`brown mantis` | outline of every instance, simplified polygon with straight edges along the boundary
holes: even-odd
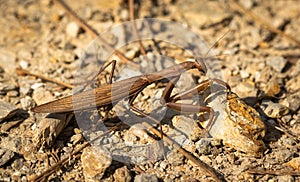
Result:
[[[112,61],[103,67],[99,72],[103,71],[108,65],[112,64],[113,70],[110,75],[109,84],[98,87],[94,89],[62,98],[33,108],[33,112],[44,112],[59,113],[92,109],[96,107],[108,107],[117,102],[128,97],[128,102],[131,109],[134,111],[156,123],[159,123],[159,121],[145,113],[141,110],[133,105],[133,102],[140,92],[149,85],[154,82],[166,79],[170,80],[165,88],[161,97],[161,104],[167,107],[178,111],[192,113],[209,112],[209,124],[205,131],[208,131],[213,122],[214,112],[212,108],[207,106],[194,105],[188,104],[176,103],[176,101],[191,98],[192,95],[200,91],[207,89],[214,81],[226,87],[229,93],[231,93],[231,89],[227,83],[217,79],[206,80],[194,87],[184,92],[171,96],[174,87],[182,73],[190,69],[198,69],[202,74],[206,74],[207,70],[205,65],[202,59],[195,59],[195,62],[184,62],[157,72],[150,74],[133,77],[113,83],[111,83],[116,61]],[[160,132],[147,123],[143,122],[143,125],[150,129],[150,131],[158,135],[160,134],[162,139],[179,150],[182,154],[206,171],[211,176],[217,181],[224,181],[221,177],[217,175],[215,171],[199,160],[182,148],[175,142],[167,136],[162,134],[162,128],[160,124]],[[94,105],[90,103],[94,101]]]
[[[33,111],[39,113],[59,113],[91,109],[97,107],[104,107],[116,103],[122,99],[129,98],[128,102],[131,109],[140,114],[147,116],[142,111],[133,105],[133,103],[138,94],[149,85],[157,81],[160,81],[164,79],[168,79],[170,80],[161,97],[161,103],[167,107],[175,110],[192,113],[203,112],[210,112],[210,123],[213,119],[213,109],[206,106],[194,105],[175,103],[177,101],[188,97],[197,90],[202,90],[208,87],[212,81],[216,82],[226,87],[230,92],[230,88],[227,83],[217,79],[205,80],[195,87],[186,92],[177,95],[171,96],[172,91],[181,74],[186,71],[192,69],[198,69],[202,74],[206,74],[207,69],[202,59],[195,59],[195,61],[189,61],[178,64],[157,72],[150,74],[132,77],[127,79],[112,83],[112,78],[113,70],[110,76],[110,83],[93,89],[59,99],[33,108]],[[111,63],[114,70],[116,62],[117,61],[113,60],[103,67],[100,71],[106,69]]]

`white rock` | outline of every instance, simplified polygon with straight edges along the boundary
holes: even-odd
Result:
[[[22,108],[25,110],[27,110],[34,107],[35,106],[35,102],[34,101],[31,97],[27,96],[24,98],[23,98],[20,100]]]
[[[79,35],[80,28],[77,23],[73,22],[71,22],[67,25],[66,29],[66,33],[70,36],[73,37],[77,37],[78,33]]]
[[[267,58],[266,63],[267,61],[267,64],[275,70],[275,71],[280,72],[282,71],[286,64],[287,64],[288,60],[287,60],[284,58],[280,56],[273,56],[275,57],[271,57]]]
[[[29,64],[27,61],[23,60],[21,60],[19,64],[21,68],[26,69],[28,68]]]
[[[280,118],[285,115],[289,113],[289,111],[288,107],[285,106],[278,103],[273,103],[272,101],[268,100],[263,100],[261,104],[261,107],[264,112],[268,117],[275,118]]]
[[[245,71],[246,70],[241,70],[240,72],[241,78],[248,78],[250,76],[249,72]]]

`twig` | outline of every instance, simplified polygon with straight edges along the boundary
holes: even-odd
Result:
[[[134,11],[134,0],[129,0],[128,5],[129,3],[130,19],[132,23],[133,29],[133,33],[136,35],[134,35],[138,40],[139,45],[141,52],[145,58],[148,63],[149,61],[149,60],[146,54],[146,51],[145,50],[142,42],[137,29],[136,22],[133,20],[135,20]]]
[[[251,174],[255,174],[266,175],[266,174],[275,175],[282,176],[287,175],[298,176],[300,175],[300,171],[284,170],[258,170],[253,169],[246,171]]]
[[[84,148],[88,147],[92,143],[104,136],[113,131],[117,129],[119,125],[118,125],[116,126],[115,126],[106,131],[102,134],[97,137],[89,142],[85,142],[84,144],[74,151],[69,155],[65,157],[49,168],[45,171],[40,174],[41,175],[36,176],[32,179],[28,180],[31,181],[39,181],[46,177],[50,175],[58,168],[62,165],[69,159],[73,156],[74,158],[78,158],[81,154],[78,153],[84,149]]]
[[[163,134],[163,137],[161,137],[162,133],[153,127],[148,123],[146,122],[141,123],[146,127],[150,129],[149,130],[162,139],[169,145],[173,147],[177,150],[188,159],[190,160],[202,169],[211,176],[214,180],[219,182],[226,181],[225,179],[212,168],[208,165],[197,158],[189,152],[183,148],[176,142],[174,141],[170,138],[167,135]]]
[[[99,41],[101,41],[107,49],[113,52],[125,63],[131,64],[132,66],[139,67],[137,64],[131,61],[122,53],[111,46],[106,40],[102,38],[100,34],[89,25],[74,12],[64,1],[60,0],[51,0],[61,6],[71,18],[72,18],[87,32],[94,37],[99,39]]]
[[[251,18],[255,21],[259,23],[263,26],[267,28],[268,30],[281,36],[284,37],[290,41],[293,42],[300,48],[300,41],[297,40],[294,36],[287,34],[279,29],[275,27],[271,24],[265,21],[259,17],[255,15],[255,14],[248,10],[240,4],[235,0],[230,0],[229,3],[230,1],[231,8],[236,9],[241,12],[245,14]]]
[[[72,89],[73,87],[72,85],[56,80],[42,75],[40,74],[33,73],[27,70],[23,69],[19,67],[16,70],[18,75],[29,75],[37,77],[43,79],[41,80],[52,82],[57,84],[63,87]]]

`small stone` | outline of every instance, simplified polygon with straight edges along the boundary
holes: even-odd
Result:
[[[287,81],[286,86],[286,87],[289,93],[290,92],[294,92],[300,90],[300,76],[296,76]]]
[[[112,158],[110,154],[109,154],[99,147],[92,146],[84,149],[82,154],[81,156],[81,160],[83,169],[83,173],[85,178],[85,181],[89,181],[93,180],[100,179],[102,178],[106,169],[110,166],[112,162]]]
[[[242,3],[240,4],[243,6],[247,9],[251,9],[253,5],[254,1],[252,0],[243,0],[238,2]]]
[[[248,78],[250,76],[249,72],[245,71],[246,70],[241,70],[240,72],[241,78]]]
[[[252,97],[256,96],[257,90],[255,87],[255,86],[254,82],[248,81],[246,82],[241,82],[236,86],[238,87],[233,88],[233,91],[237,93],[241,98],[249,97],[254,96]]]
[[[290,182],[295,180],[293,176],[289,175],[279,175],[278,174],[277,179],[276,181],[285,182]]]
[[[266,61],[267,62],[267,66],[268,65],[274,69],[275,71],[280,72],[281,72],[286,65],[288,61],[289,60],[287,60],[284,58],[280,56],[276,56],[272,57],[268,57]]]
[[[74,133],[77,134],[81,134],[83,132],[78,128],[74,128]]]
[[[22,59],[19,63],[20,67],[23,69],[27,69],[29,65],[29,63],[27,61],[23,60]]]
[[[285,106],[289,108],[291,111],[296,112],[300,107],[300,95],[297,93],[296,93],[292,95],[289,95],[281,102],[280,103]]]
[[[120,19],[126,21],[130,20],[129,19],[129,13],[127,9],[122,9],[120,13]]]
[[[294,152],[292,150],[288,149],[284,149],[276,151],[275,156],[276,154],[276,159],[280,161],[280,162],[284,162],[290,159],[294,154]]]
[[[168,164],[166,161],[162,161],[160,164],[160,168],[164,170],[167,168]]]
[[[37,149],[44,145],[46,146],[50,146],[56,138],[61,132],[63,130],[70,120],[68,119],[67,118],[67,114],[62,113],[60,114],[50,114],[46,116],[48,117],[42,118],[33,132],[34,134],[33,138],[33,142]]]
[[[175,166],[182,166],[184,163],[184,156],[181,154],[177,152],[173,152],[167,156],[167,160],[170,165],[174,167]]]
[[[130,182],[132,178],[130,174],[130,172],[125,165],[124,167],[120,168],[117,169],[113,175],[114,179],[115,182]]]
[[[22,84],[24,83],[20,84],[20,86],[19,91],[21,96],[24,96],[29,95],[29,94],[31,90],[31,88],[30,84],[26,83]]]
[[[15,106],[8,103],[7,103],[0,101],[0,122],[13,116],[14,116],[17,110],[17,108]]]
[[[256,70],[255,74],[254,78],[255,76],[255,82],[263,82],[263,83],[269,80],[270,76],[270,72],[268,71],[259,71],[261,72],[257,71]]]
[[[34,83],[31,87],[31,89],[36,90],[34,89],[38,89],[38,88],[43,86],[45,84],[41,83]]]
[[[273,103],[272,101],[268,100],[263,100],[261,104],[261,108],[268,117],[275,118],[280,118],[285,115],[289,113],[289,111],[288,107],[285,106],[278,103]]]
[[[31,97],[27,96],[24,98],[23,98],[20,100],[22,108],[25,110],[28,110],[36,106],[36,103],[35,102]]]
[[[263,96],[271,97],[275,97],[276,95],[280,93],[281,89],[281,87],[279,83],[277,81],[273,80],[269,80],[266,84],[262,89],[263,93]]]
[[[0,147],[3,149],[7,149],[16,153],[20,153],[22,145],[21,142],[21,137],[17,137],[17,136],[12,137],[8,136],[9,137],[1,138],[1,139]]]
[[[21,158],[19,159],[14,160],[14,161],[11,165],[12,168],[16,170],[20,171],[21,168],[24,167],[24,159]]]
[[[200,160],[209,165],[211,165],[212,161],[208,156],[202,155],[201,157],[200,155]]]
[[[38,105],[49,102],[54,100],[54,98],[52,94],[43,87],[38,87],[40,88],[34,89],[32,96],[32,97],[34,100]]]
[[[74,145],[81,141],[83,138],[82,134],[76,134],[71,137],[71,141]]]
[[[73,22],[71,22],[67,25],[66,29],[66,33],[70,36],[73,37],[77,37],[80,31],[80,28],[77,23]]]
[[[211,140],[206,138],[202,138],[198,141],[197,141],[195,145],[196,145],[196,149],[197,149],[199,154],[203,154],[206,155],[210,153],[211,151],[211,146],[210,144]]]
[[[16,55],[12,52],[11,51],[2,49],[1,51],[0,49],[0,67],[2,67],[8,75],[9,74],[15,73],[16,67]]]
[[[13,90],[11,91],[9,91],[5,94],[9,97],[17,97],[19,93],[17,92],[19,91]]]
[[[172,123],[175,128],[182,133],[183,133],[191,139],[196,137],[195,135],[199,134],[198,135],[198,136],[202,134],[200,130],[199,131],[199,127],[196,122],[189,117],[184,115],[177,115],[179,116],[174,116],[172,120]]]
[[[156,175],[152,174],[142,174],[135,176],[134,181],[135,182],[158,182],[158,179]]]
[[[300,157],[295,157],[297,158],[294,158],[287,162],[286,165],[291,167],[295,170],[299,171],[300,169]]]
[[[0,166],[2,166],[8,162],[8,161],[14,157],[14,152],[7,149],[4,149],[0,148],[0,157],[1,155],[0,160]]]
[[[12,84],[0,83],[0,94],[4,94],[3,95],[9,92],[10,91],[16,90],[17,89],[16,85]]]

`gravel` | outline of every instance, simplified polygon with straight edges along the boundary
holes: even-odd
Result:
[[[109,55],[103,45],[97,44],[97,55],[91,54],[86,56],[85,62],[81,62],[82,54],[93,40],[92,36],[83,30],[58,6],[50,0],[36,1],[18,1],[3,1],[0,7],[0,28],[0,124],[0,181],[27,181],[40,174],[65,156],[70,156],[66,164],[60,165],[46,180],[53,181],[83,181],[89,179],[103,181],[211,181],[210,177],[178,151],[164,143],[156,141],[157,137],[137,124],[131,125],[135,117],[129,117],[127,100],[119,103],[122,107],[108,113],[107,120],[103,123],[104,112],[85,111],[75,114],[81,117],[79,124],[70,114],[49,115],[31,113],[30,108],[69,94],[73,91],[54,84],[31,75],[17,75],[15,67],[19,66],[31,72],[68,83],[78,83],[78,75],[84,75],[81,80],[86,81],[90,74],[98,71],[103,61],[117,59],[116,80],[122,77],[154,72],[186,60],[193,61],[192,56],[202,57],[208,69],[208,75],[204,76],[193,70],[183,74],[174,92],[181,92],[208,78],[218,78],[229,83],[233,91],[245,102],[260,113],[261,118],[266,126],[265,135],[251,140],[263,142],[266,147],[261,156],[255,157],[249,155],[246,144],[240,143],[239,147],[227,144],[234,139],[229,134],[245,130],[238,130],[234,122],[230,124],[231,130],[217,138],[205,135],[198,114],[179,113],[165,110],[159,101],[166,84],[160,82],[152,84],[139,95],[134,103],[137,107],[154,116],[166,116],[162,121],[162,132],[181,143],[182,147],[220,173],[228,181],[299,181],[299,176],[283,174],[276,175],[264,174],[251,174],[247,170],[272,171],[299,171],[300,97],[300,65],[299,50],[294,43],[277,34],[272,33],[243,13],[233,10],[232,2],[183,0],[173,1],[141,1],[136,12],[137,18],[150,17],[178,22],[183,28],[173,28],[159,23],[138,25],[142,35],[147,37],[147,27],[150,26],[157,37],[148,36],[149,40],[142,40],[150,63],[143,56],[136,42],[125,43],[133,38],[133,31],[128,32],[129,26],[120,28],[116,36],[109,33],[109,29],[129,19],[128,6],[122,1],[73,1],[65,0],[67,4],[113,45],[139,65],[142,69],[134,69],[131,64],[123,63],[118,57]],[[292,35],[297,38],[300,31],[299,8],[296,1],[277,1],[273,4],[262,0],[239,1],[245,8],[276,26],[284,32]],[[85,141],[103,132],[115,124],[117,120],[128,121],[115,132],[111,133],[98,142],[105,148],[101,150],[88,147],[76,158],[69,155]],[[205,101],[195,97],[191,100],[196,104],[196,99],[201,104],[206,105]],[[124,162],[117,160],[116,154],[122,154]],[[207,89],[214,92],[225,90],[222,86],[219,90]],[[138,119],[139,124],[147,119]],[[212,107],[216,111],[220,105]],[[152,37],[161,39],[152,41]],[[98,63],[89,65],[89,61]],[[108,155],[103,150],[111,151]],[[222,58],[216,61],[213,57]],[[240,134],[239,139],[246,137]],[[99,78],[104,84],[105,79]],[[220,110],[217,115],[222,116]],[[206,40],[204,44],[200,39]],[[216,42],[216,46],[210,47]],[[140,162],[135,164],[133,160]]]

